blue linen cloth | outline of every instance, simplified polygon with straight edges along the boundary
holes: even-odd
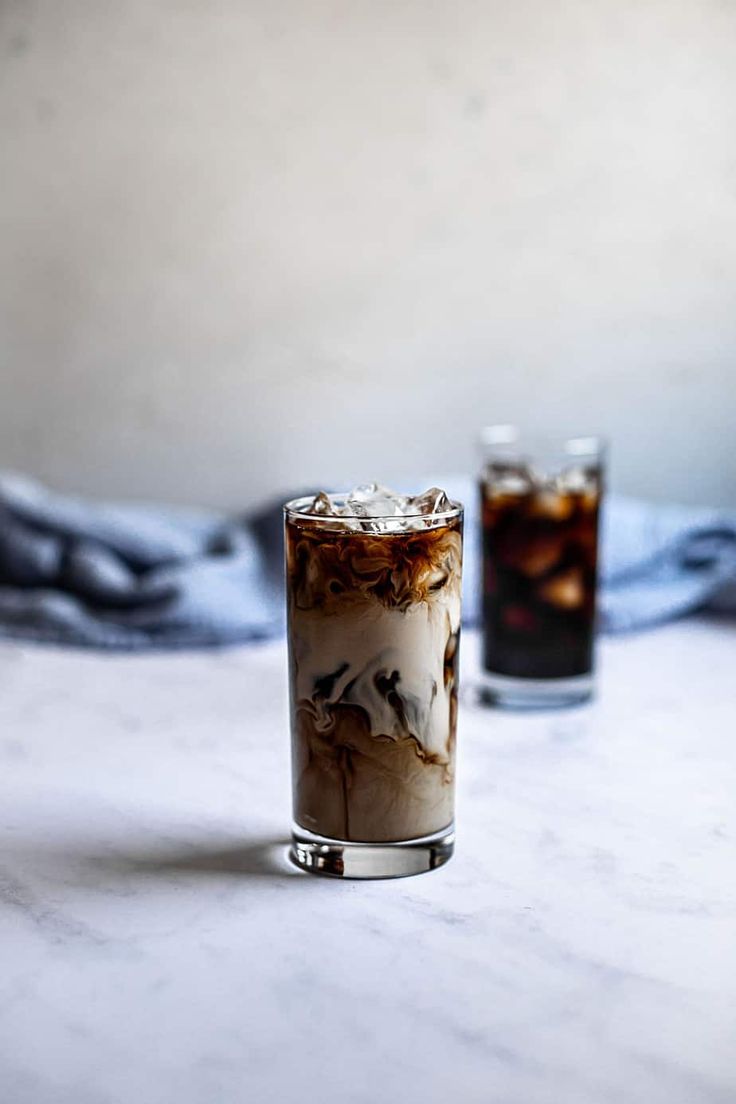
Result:
[[[284,628],[280,503],[242,517],[170,507],[102,504],[58,494],[21,475],[0,476],[0,638],[36,640],[113,649],[139,650],[228,644],[277,636]],[[713,604],[736,612],[736,512],[658,505],[612,496],[607,501],[603,517],[600,609],[602,631],[619,632],[646,627]],[[470,479],[450,478],[428,481],[442,486],[467,506],[464,581],[464,623],[477,624],[480,612],[478,509],[476,489]]]

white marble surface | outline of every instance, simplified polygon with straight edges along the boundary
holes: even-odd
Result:
[[[0,1097],[5,1104],[253,1104],[421,1102],[425,1104],[731,1104],[736,1098],[736,704],[736,628],[725,623],[693,621],[603,644],[601,693],[597,704],[564,714],[514,715],[465,707],[461,718],[458,850],[448,867],[418,878],[382,883],[345,883],[303,875],[285,863],[282,846],[289,815],[284,660],[281,644],[221,653],[115,657],[7,645],[0,647],[1,916]],[[465,640],[464,664],[472,672],[475,640]]]

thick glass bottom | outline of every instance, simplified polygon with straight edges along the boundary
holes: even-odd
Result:
[[[349,842],[318,836],[294,823],[289,858],[299,867],[310,872],[328,876],[358,879],[382,879],[404,877],[427,872],[445,864],[454,852],[454,826],[450,825],[439,833],[419,839],[387,843]]]
[[[547,679],[532,679],[512,677],[483,671],[480,678],[480,699],[485,703],[508,708],[527,709],[559,708],[583,703],[591,698],[594,690],[594,678],[592,672],[569,678]]]

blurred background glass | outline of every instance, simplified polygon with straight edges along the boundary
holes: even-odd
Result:
[[[481,424],[510,421],[565,434],[587,426],[614,441],[613,489],[690,502],[736,503],[732,431],[736,408],[736,205],[733,200],[736,165],[736,5],[696,0],[411,2],[297,0],[38,3],[9,1],[0,7],[1,321],[0,466],[23,469],[65,490],[242,507],[290,488],[368,479],[407,484],[420,474],[475,469],[475,435]]]
[[[486,427],[481,436],[483,463],[479,484],[482,540],[482,582],[484,697],[493,702],[523,707],[573,704],[587,699],[593,691],[593,681],[599,517],[604,487],[605,443],[593,437],[580,437],[557,441],[546,438],[529,439],[516,426],[502,425]]]

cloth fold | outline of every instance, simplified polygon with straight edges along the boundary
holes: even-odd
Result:
[[[36,640],[104,648],[137,650],[229,644],[272,637],[284,631],[280,501],[241,517],[228,517],[218,512],[131,504],[103,504],[55,493],[23,475],[0,475],[0,638]],[[619,632],[642,628],[710,606],[736,612],[736,512],[654,504],[610,495],[603,514],[600,617],[602,631]],[[465,503],[464,624],[473,625],[480,619],[479,518],[476,488],[468,478],[451,477],[428,480]]]

